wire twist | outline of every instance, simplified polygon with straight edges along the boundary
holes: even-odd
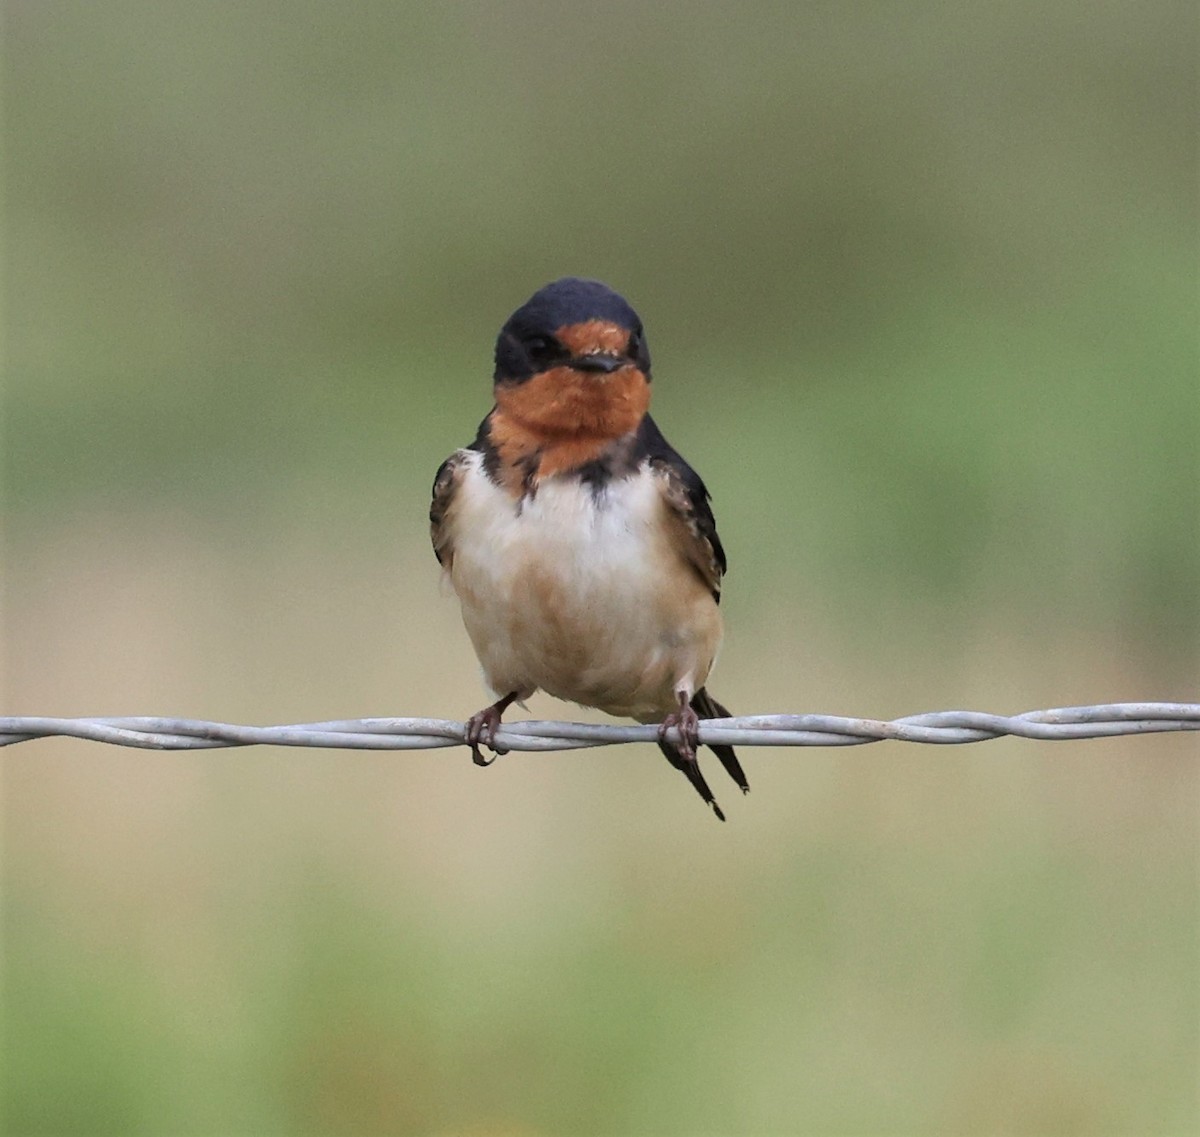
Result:
[[[888,721],[813,714],[744,716],[701,721],[700,742],[749,746],[852,746],[887,740],[929,744],[956,745],[1012,736],[1047,741],[1200,730],[1200,704],[1143,702],[1046,709],[1009,716],[969,711],[928,712]],[[0,747],[46,737],[68,737],[136,748],[159,750],[192,750],[260,745],[377,750],[429,749],[465,745],[463,722],[426,718],[373,718],[272,726],[251,726],[162,717],[59,718],[41,717],[0,717]],[[535,720],[504,723],[496,734],[497,750],[556,751],[658,740],[656,726],[604,725]],[[666,737],[679,740],[673,730]]]

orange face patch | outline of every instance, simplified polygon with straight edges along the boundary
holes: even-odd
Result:
[[[495,393],[497,408],[504,417],[510,418],[545,441],[585,438],[614,439],[636,428],[649,406],[650,390],[646,378],[636,366],[630,364],[614,372],[605,374],[576,371],[568,366],[552,368],[516,385],[498,384]]]
[[[537,476],[546,476],[578,468],[598,458],[615,440],[637,429],[650,404],[650,386],[644,374],[631,363],[610,374],[583,373],[566,366],[554,368],[516,385],[499,384],[495,390],[496,408],[491,418],[491,441],[500,454],[503,484],[517,498],[527,491],[526,478],[535,461]]]
[[[582,355],[599,352],[621,355],[626,351],[629,341],[629,332],[613,323],[600,320],[591,320],[582,323],[560,327],[555,334],[556,339],[574,355]]]

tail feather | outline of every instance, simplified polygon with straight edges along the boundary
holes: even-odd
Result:
[[[667,742],[659,742],[660,749],[671,765],[685,775],[701,797],[713,810],[718,819],[725,821],[725,815],[716,801],[695,759],[687,760],[674,744]],[[744,793],[749,793],[748,781],[732,745],[716,744],[708,746],[716,755],[726,771]],[[730,712],[713,698],[706,689],[702,688],[692,698],[690,705],[700,719],[726,718],[731,717]]]
[[[726,771],[744,793],[749,793],[749,784],[732,745],[718,744],[710,746]],[[701,719],[726,718],[732,717],[728,709],[714,699],[705,688],[701,688],[693,697],[691,705]]]
[[[671,765],[685,775],[702,798],[712,809],[719,820],[726,821],[725,815],[716,801],[695,759],[689,760],[682,755],[673,743],[659,741],[658,746]]]

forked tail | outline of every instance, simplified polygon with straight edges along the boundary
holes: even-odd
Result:
[[[702,798],[713,810],[719,820],[725,821],[725,815],[717,803],[695,759],[690,759],[674,744],[660,740],[659,747],[670,764],[685,775]],[[749,793],[749,785],[732,745],[716,744],[708,746],[717,756],[723,767],[744,793]],[[730,712],[710,695],[705,688],[701,688],[691,699],[690,706],[701,720],[731,717]]]

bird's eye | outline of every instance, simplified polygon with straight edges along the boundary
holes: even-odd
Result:
[[[556,341],[551,337],[543,335],[534,335],[525,340],[525,346],[529,355],[535,359],[548,359],[558,354],[559,349]]]
[[[627,352],[628,356],[632,359],[636,359],[640,354],[642,346],[641,332],[635,329],[630,335],[628,343]]]

